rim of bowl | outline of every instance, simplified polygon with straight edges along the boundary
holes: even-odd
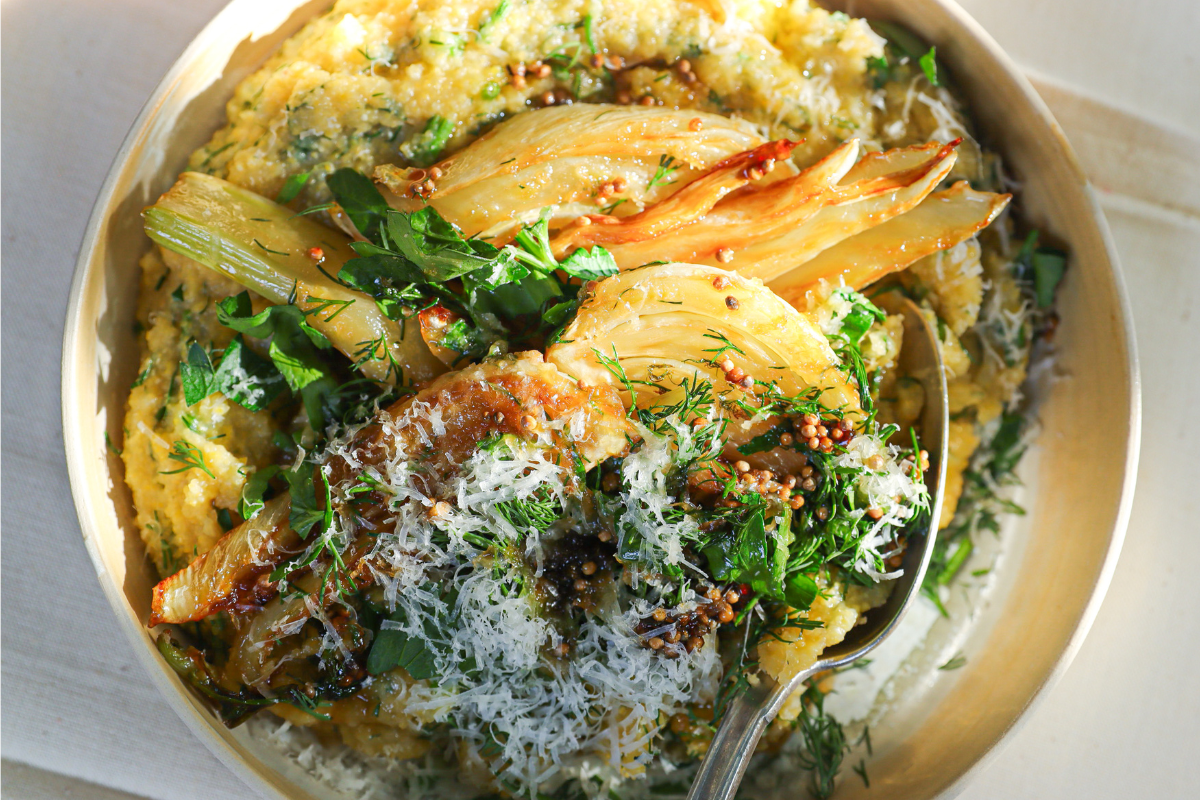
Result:
[[[1142,409],[1140,367],[1132,311],[1123,272],[1112,235],[1094,189],[1065,134],[1045,102],[1019,67],[988,32],[954,0],[933,0],[1001,65],[1031,108],[1052,133],[1061,157],[1069,166],[1087,201],[1093,226],[1103,243],[1108,259],[1125,347],[1129,384],[1128,393],[1129,411],[1124,470],[1119,501],[1107,550],[1090,596],[1063,651],[1020,711],[980,757],[937,796],[941,800],[956,797],[999,756],[1046,698],[1070,666],[1090,631],[1111,583],[1125,538],[1133,502],[1140,454]]]
[[[180,76],[189,69],[194,58],[224,27],[226,19],[252,0],[231,0],[193,39],[170,68],[137,115],[118,150],[98,194],[82,239],[69,292],[61,364],[61,394],[63,434],[70,486],[85,545],[107,599],[140,662],[177,715],[210,752],[247,785],[275,797],[290,800],[289,795],[254,768],[215,730],[211,719],[183,712],[176,677],[154,649],[146,646],[145,630],[128,612],[125,594],[109,579],[96,542],[96,517],[86,487],[92,467],[83,456],[86,450],[75,409],[81,378],[74,366],[82,335],[83,292],[89,278],[101,229],[108,218],[116,186],[133,147]],[[932,0],[1000,65],[1038,117],[1052,131],[1060,157],[1068,164],[1087,200],[1092,223],[1106,250],[1126,352],[1129,416],[1121,492],[1105,555],[1089,598],[1065,647],[1053,666],[1013,720],[977,760],[938,795],[939,799],[955,797],[1004,750],[1069,667],[1091,628],[1111,582],[1127,530],[1136,482],[1141,436],[1141,378],[1131,306],[1113,239],[1095,192],[1057,121],[1024,74],[988,32],[953,0]],[[189,694],[181,699],[192,708],[202,707]]]
[[[202,742],[206,749],[245,784],[263,795],[284,800],[296,799],[253,767],[215,728],[210,714],[185,713],[184,708],[203,709],[203,704],[179,687],[178,678],[153,647],[146,646],[146,628],[129,613],[127,598],[108,573],[97,544],[96,515],[86,488],[92,466],[85,458],[86,447],[74,408],[81,382],[75,366],[80,339],[86,335],[83,325],[84,291],[92,272],[96,248],[123,170],[133,148],[173,87],[190,68],[193,61],[211,42],[219,39],[226,20],[254,0],[230,0],[195,36],[172,65],[137,114],[114,157],[96,200],[82,239],[69,292],[60,369],[63,435],[70,487],[84,542],[104,593],[138,659],[155,686],[187,728]],[[94,380],[94,371],[86,376]]]

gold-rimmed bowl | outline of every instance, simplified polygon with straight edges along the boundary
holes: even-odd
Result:
[[[897,21],[934,44],[969,105],[986,144],[1000,152],[1022,186],[1018,200],[1024,219],[1065,245],[1072,256],[1060,296],[1054,380],[1039,385],[1036,399],[1041,431],[1023,469],[1027,514],[1005,530],[1005,553],[990,581],[985,607],[964,625],[931,640],[930,653],[950,639],[971,654],[966,666],[952,672],[912,669],[903,687],[913,702],[896,703],[871,727],[876,753],[871,765],[871,800],[954,796],[991,756],[1068,666],[1092,623],[1115,566],[1132,500],[1139,436],[1139,384],[1130,315],[1109,233],[1091,189],[1060,129],[1027,81],[988,35],[950,0],[860,0],[839,5],[859,16]],[[163,79],[119,151],[89,221],[72,287],[63,350],[63,421],[70,478],[83,535],[106,596],[156,686],[203,743],[248,784],[271,797],[308,800],[331,795],[286,758],[243,730],[226,730],[159,657],[146,624],[154,576],[142,548],[119,459],[107,452],[105,434],[119,440],[126,395],[137,368],[138,350],[133,331],[140,256],[150,246],[141,229],[140,210],[170,186],[192,152],[223,122],[224,105],[236,85],[303,24],[328,6],[326,0],[234,0],[197,37]],[[868,796],[859,782],[846,780],[839,797]]]

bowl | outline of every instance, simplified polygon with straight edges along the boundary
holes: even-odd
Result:
[[[1139,383],[1129,309],[1109,234],[1095,196],[1058,125],[1018,69],[972,19],[950,0],[861,0],[836,4],[857,15],[900,22],[934,45],[969,103],[984,141],[1003,155],[1009,169],[1023,185],[1019,200],[1024,219],[1067,247],[1072,260],[1060,293],[1054,376],[1036,392],[1041,432],[1022,469],[1027,514],[1006,528],[1004,557],[989,584],[983,606],[957,627],[934,633],[901,687],[903,697],[872,723],[871,799],[953,797],[989,759],[1070,664],[1093,620],[1115,567],[1132,500],[1139,436]],[[156,686],[203,743],[248,784],[269,797],[303,800],[331,794],[291,762],[244,730],[226,730],[159,657],[146,623],[154,577],[136,531],[120,460],[106,451],[106,433],[119,441],[126,394],[137,370],[138,350],[133,330],[140,256],[150,245],[142,233],[140,211],[170,186],[192,152],[222,123],[225,102],[238,82],[253,71],[278,45],[328,5],[326,0],[234,0],[199,34],[157,87],[118,153],[88,224],[71,290],[63,351],[63,423],[70,480],[83,535],[107,599]],[[948,646],[970,653],[966,666],[951,673],[934,669]],[[844,780],[840,798],[868,797],[860,781]]]

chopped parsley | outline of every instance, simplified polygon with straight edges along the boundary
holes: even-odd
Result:
[[[940,87],[936,57],[936,47],[931,47],[928,51],[919,58],[919,64],[926,78],[932,87]]]
[[[347,286],[370,295],[389,318],[405,321],[423,308],[442,306],[459,319],[441,334],[440,344],[462,354],[465,360],[476,360],[499,338],[545,337],[562,324],[579,285],[558,278],[558,272],[578,281],[599,279],[617,273],[616,262],[604,248],[578,249],[559,261],[552,253],[549,236],[549,216],[545,214],[535,223],[519,231],[511,245],[500,248],[479,239],[467,238],[430,205],[412,213],[391,210],[372,183],[364,176],[347,168],[331,174],[328,184],[338,202],[368,241],[352,244],[358,257],[348,261],[335,278]],[[364,341],[357,357],[361,360],[378,357],[383,351]]]
[[[210,354],[194,339],[189,343],[187,357],[180,365],[180,377],[186,405],[192,406],[215,392],[220,392],[233,401],[250,410],[259,410],[269,405],[285,387],[284,377],[272,362],[257,355],[246,345],[240,333],[228,345],[217,367],[213,366]]]

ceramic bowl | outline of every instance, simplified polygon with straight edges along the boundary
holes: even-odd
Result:
[[[850,10],[856,15],[895,20],[934,44],[971,107],[985,142],[1003,155],[1009,170],[1024,185],[1018,200],[1025,219],[1067,247],[1072,259],[1060,293],[1055,379],[1037,390],[1041,434],[1022,470],[1028,514],[1005,531],[1004,556],[990,581],[982,609],[964,617],[968,624],[932,632],[923,653],[917,652],[894,706],[876,715],[871,734],[876,743],[869,794],[858,780],[845,780],[838,797],[917,800],[954,795],[999,747],[1066,668],[1083,640],[1110,581],[1129,514],[1138,449],[1139,389],[1130,315],[1110,237],[1092,189],[1057,124],[1022,74],[978,25],[949,0],[858,0]],[[238,82],[255,69],[278,45],[329,4],[326,0],[234,0],[195,39],[156,89],[117,155],[87,228],[70,297],[63,353],[63,420],[70,477],[83,535],[107,598],[155,684],[201,741],[248,784],[270,797],[306,800],[331,793],[244,730],[226,730],[158,656],[146,625],[153,576],[143,552],[119,460],[106,452],[105,431],[119,441],[126,394],[136,371],[139,351],[132,330],[141,255],[148,247],[138,212],[170,186],[192,152],[223,122],[224,104]],[[935,660],[951,645],[970,654],[965,668],[939,673]]]

